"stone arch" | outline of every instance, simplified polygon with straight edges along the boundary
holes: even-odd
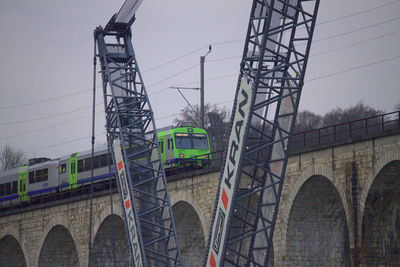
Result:
[[[347,207],[347,203],[344,185],[339,180],[335,178],[332,168],[321,164],[313,164],[302,171],[298,177],[293,178],[290,184],[286,183],[284,185],[282,195],[286,197],[285,205],[280,205],[279,209],[279,213],[276,224],[281,226],[274,231],[278,234],[274,234],[274,248],[275,262],[279,262],[283,258],[287,245],[287,240],[286,240],[289,221],[290,212],[296,197],[301,188],[311,177],[320,176],[324,177],[329,180],[338,193],[343,207]],[[346,219],[347,228],[352,227],[349,225],[350,215],[347,209],[344,208]],[[355,239],[351,233],[349,237],[350,242]]]
[[[84,248],[79,245],[80,242],[76,241],[79,240],[79,233],[72,227],[70,227],[69,222],[70,220],[64,215],[60,216],[56,216],[51,219],[45,226],[37,246],[33,262],[37,264],[39,267],[39,263],[41,251],[46,240],[49,234],[55,227],[59,226],[65,228],[70,235],[77,251],[77,252],[81,250],[82,249],[86,249],[86,247]],[[77,253],[78,261],[80,263],[84,262],[82,261],[84,260],[80,258],[81,253]]]
[[[207,216],[206,214],[195,199],[193,195],[190,191],[179,191],[179,193],[170,195],[170,198],[171,206],[173,206],[180,201],[183,201],[189,203],[199,217],[204,235],[204,239],[206,240],[208,239],[209,227],[209,220],[207,220]]]
[[[111,207],[110,205],[106,205],[95,218],[95,221],[93,225],[92,238],[92,245],[94,240],[94,239],[101,225],[104,221],[105,219],[111,215]],[[120,205],[116,205],[116,203],[113,203],[113,214],[118,216],[123,219],[123,217],[122,210]],[[118,195],[114,195],[113,197],[117,196],[118,201],[120,201]]]
[[[362,201],[361,233],[361,250],[360,261],[363,266],[398,266],[400,259],[400,183],[398,179],[400,176],[400,160],[399,153],[388,153],[388,156],[381,157],[377,162],[376,167],[371,172],[374,176],[371,184],[368,183],[368,193]]]
[[[113,266],[114,257],[113,256],[113,245],[111,236],[114,232],[115,250],[115,258],[117,266],[129,266],[131,262],[128,239],[127,239],[125,227],[122,217],[115,214],[110,215],[103,220],[100,226],[97,230],[92,243],[92,249],[90,255],[91,264],[94,266]]]
[[[297,265],[302,266],[318,266],[326,264],[330,266],[348,266],[350,262],[349,251],[349,236],[345,209],[339,195],[338,191],[330,180],[321,175],[313,175],[302,186],[298,192],[290,209],[289,221],[286,227],[285,266]]]
[[[21,240],[18,229],[12,225],[8,225],[0,232],[0,266],[17,266],[19,267],[28,266],[28,261],[27,257],[28,255],[27,250],[25,244],[20,241]],[[11,245],[11,247],[6,247],[1,245],[3,240],[6,240],[7,244]],[[7,261],[12,256],[13,262],[7,262]],[[3,254],[3,249],[7,250]],[[4,255],[6,256],[5,258],[1,257]],[[13,255],[9,252],[14,252]]]
[[[400,150],[395,151],[386,152],[376,160],[374,164],[371,172],[370,172],[366,175],[366,179],[364,183],[360,197],[360,216],[359,221],[362,222],[362,219],[367,198],[373,183],[375,179],[383,168],[391,162],[395,161],[400,160]],[[361,228],[363,227],[359,227],[359,233],[361,237]]]
[[[202,266],[203,256],[204,258],[204,252],[206,248],[206,242],[205,235],[202,229],[201,222],[199,217],[193,206],[189,203],[184,201],[179,201],[172,206],[175,218],[176,231],[180,245],[183,264],[185,266],[189,266],[193,267]]]

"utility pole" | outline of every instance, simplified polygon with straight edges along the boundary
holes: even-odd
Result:
[[[204,105],[204,67],[205,57],[210,53],[212,48],[210,44],[209,46],[209,50],[206,54],[206,55],[200,57],[200,99],[200,112],[201,128],[203,128],[204,130],[205,124]]]
[[[204,99],[204,67],[205,57],[210,53],[212,48],[210,44],[209,46],[209,50],[205,55],[200,57],[200,88],[194,87],[196,88],[188,87],[178,87],[174,86],[168,87],[172,89],[177,89],[178,91],[188,104],[196,115],[197,116],[199,115],[198,114],[191,105],[180,90],[181,89],[200,90],[200,127],[204,129],[205,127],[205,121],[204,106],[205,108]]]

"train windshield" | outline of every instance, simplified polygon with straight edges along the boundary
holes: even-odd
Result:
[[[175,144],[176,148],[181,149],[208,149],[208,143],[206,134],[192,134],[182,133],[179,133],[175,134]]]
[[[183,149],[192,149],[191,138],[189,134],[179,134],[179,133],[175,135],[175,144],[176,148]]]
[[[204,134],[193,134],[192,136],[193,144],[193,148],[196,149],[208,149],[208,147],[207,136]]]

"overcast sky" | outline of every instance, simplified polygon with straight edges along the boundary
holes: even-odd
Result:
[[[93,30],[98,25],[105,25],[113,14],[119,10],[124,0],[100,0],[60,1],[56,0],[0,0],[0,30],[1,34],[0,57],[0,145],[9,144],[22,150],[30,157],[57,157],[90,149],[93,63]],[[184,100],[171,86],[199,87],[199,57],[207,53],[208,45],[212,44],[212,52],[207,56],[205,66],[205,102],[225,106],[231,111],[252,0],[144,0],[137,13],[137,20],[133,25],[133,45],[155,115],[157,128],[172,125],[175,117],[186,105]],[[321,0],[314,38],[301,101],[300,109],[322,114],[336,107],[348,107],[360,101],[375,108],[389,112],[400,102],[399,74],[400,66],[400,0]],[[105,143],[104,114],[101,91],[97,90],[96,139],[97,144]],[[199,91],[184,91],[191,104],[199,104]],[[98,76],[97,83],[99,90],[101,83]]]

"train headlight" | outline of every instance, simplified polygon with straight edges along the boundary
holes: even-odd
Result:
[[[184,158],[184,154],[180,154],[179,156],[180,158]]]

